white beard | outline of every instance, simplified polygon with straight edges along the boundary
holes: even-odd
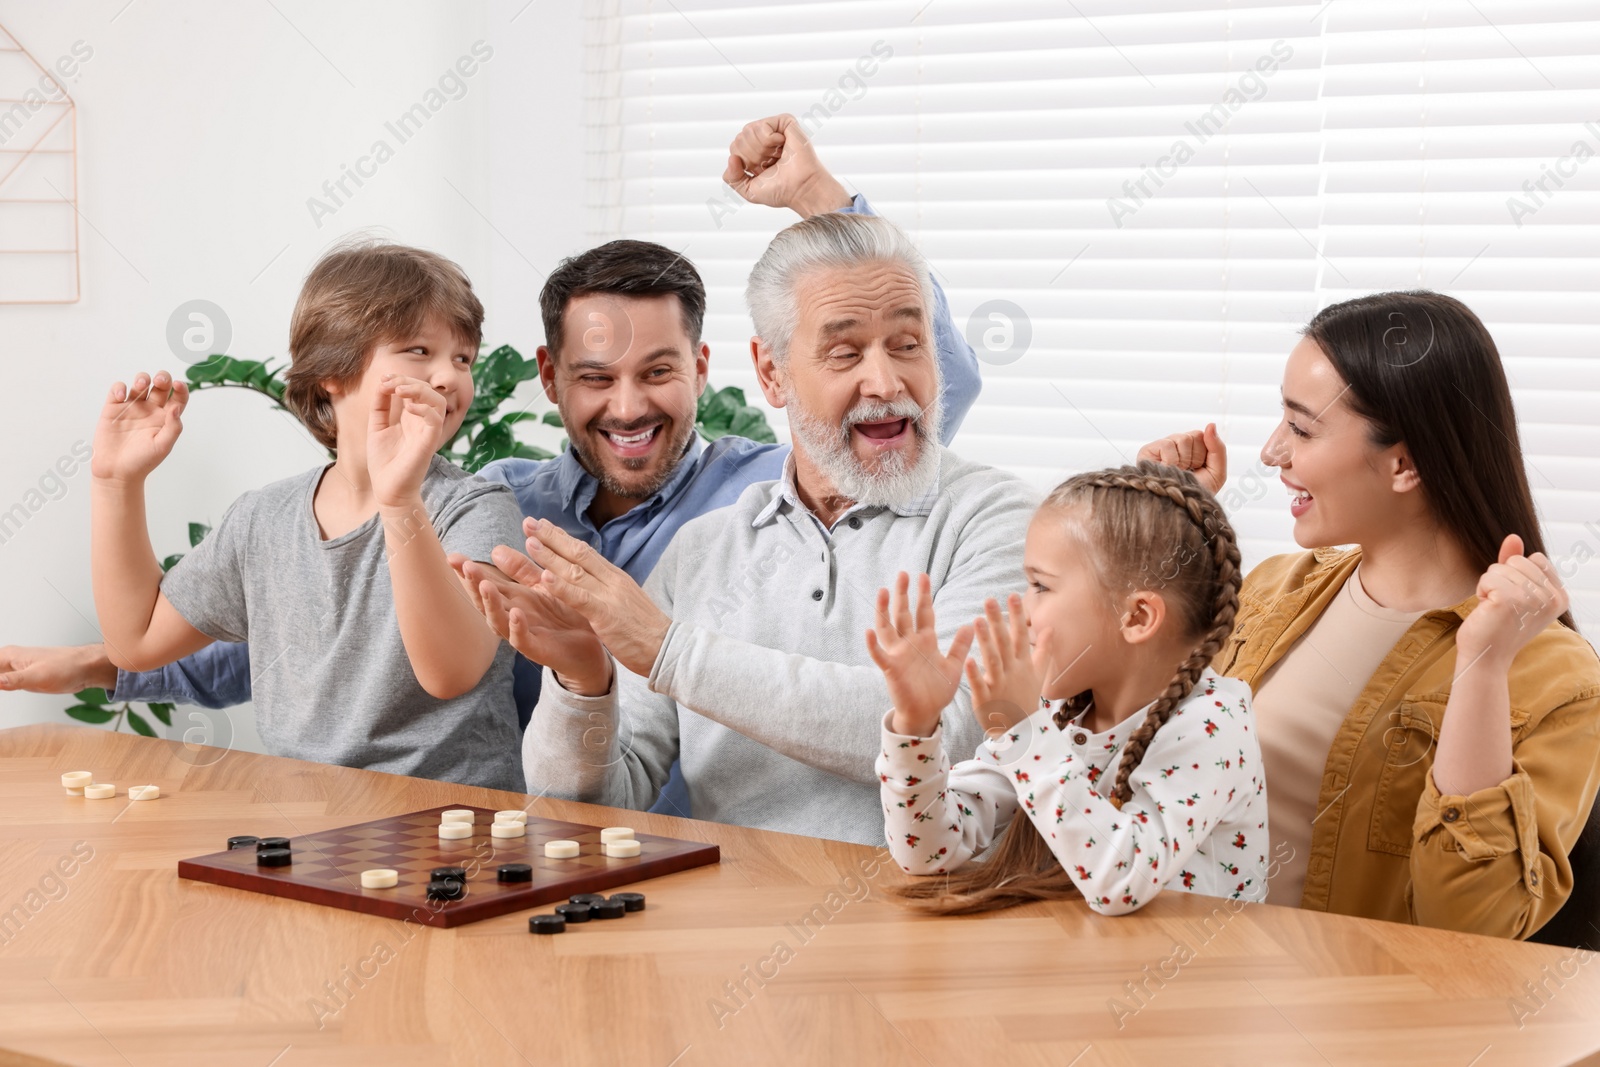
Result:
[[[935,483],[938,477],[940,412],[938,402],[923,410],[908,398],[894,403],[864,403],[849,412],[841,425],[828,422],[805,409],[788,383],[783,390],[793,441],[832,484],[835,491],[861,505],[885,507],[902,506],[925,494]],[[863,463],[851,448],[851,431],[855,423],[902,417],[909,419],[915,441],[914,459],[902,451],[883,453],[874,469]]]

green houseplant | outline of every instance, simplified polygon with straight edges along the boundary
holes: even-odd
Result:
[[[475,395],[459,430],[440,450],[440,454],[472,473],[490,463],[503,458],[550,459],[556,454],[516,439],[515,428],[519,423],[536,421],[555,428],[563,425],[560,414],[553,410],[538,414],[521,408],[500,414],[520,383],[538,379],[537,360],[526,359],[511,345],[502,345],[476,361],[473,367]],[[777,440],[761,409],[749,405],[738,387],[708,388],[699,397],[695,427],[708,442],[732,433],[769,444]],[[280,374],[284,367],[217,354],[190,368],[186,376],[193,392],[216,388],[241,388],[259,393],[281,408],[285,386]],[[112,706],[104,689],[88,689],[75,694],[78,703],[65,710],[70,717],[91,724],[112,723],[115,731],[125,722],[137,734],[157,736],[148,719],[127,702]],[[145,705],[150,717],[170,727],[173,705],[151,702]],[[197,545],[211,527],[191,522],[188,527],[190,547]],[[179,552],[160,561],[163,570],[169,569],[183,557]]]

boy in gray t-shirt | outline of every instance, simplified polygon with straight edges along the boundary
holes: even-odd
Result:
[[[521,512],[509,490],[477,479],[434,453],[457,432],[473,399],[472,367],[481,335],[482,308],[458,266],[430,253],[378,242],[338,247],[312,268],[295,309],[284,402],[337,457],[333,463],[242,495],[200,545],[163,577],[144,528],[143,481],[167,455],[179,434],[188,387],[162,372],[114,385],[95,432],[92,561],[96,604],[110,657],[120,668],[148,669],[180,658],[215,640],[250,641],[252,684],[261,735],[274,754],[513,790],[521,789],[510,649],[490,631],[445,559],[448,551],[487,561],[493,546],[518,540]]]

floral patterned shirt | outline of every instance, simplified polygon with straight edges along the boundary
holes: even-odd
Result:
[[[975,758],[950,766],[940,729],[926,739],[895,734],[885,716],[882,753],[877,759],[889,851],[907,873],[933,875],[956,869],[987,849],[1020,810],[1026,813],[1094,910],[1109,915],[1132,913],[1167,886],[1211,896],[1264,901],[1269,848],[1265,783],[1247,686],[1206,669],[1193,691],[1158,731],[1129,779],[1132,795],[1120,810],[1108,798],[1125,738],[1142,723],[1148,706],[1104,733],[1092,734],[1074,722],[1059,730],[1047,705],[1008,732],[979,744]]]

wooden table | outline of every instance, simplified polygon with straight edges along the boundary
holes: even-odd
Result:
[[[641,884],[650,907],[617,923],[591,924],[552,938],[529,935],[523,913],[442,931],[177,878],[178,859],[214,851],[235,832],[300,834],[445,803],[520,807],[527,799],[513,794],[49,724],[0,731],[0,990],[0,1062],[278,1067],[318,1064],[625,1064],[643,1067],[786,1063],[904,1065],[1294,1064],[1529,1065],[1600,1061],[1600,960],[1574,951],[1168,892],[1132,917],[1099,918],[1079,902],[1034,906],[976,918],[932,919],[909,914],[883,891],[902,877],[879,849],[542,799],[534,813],[721,844],[722,863]],[[157,802],[89,801],[64,794],[59,773],[90,768],[101,781],[162,786]]]

